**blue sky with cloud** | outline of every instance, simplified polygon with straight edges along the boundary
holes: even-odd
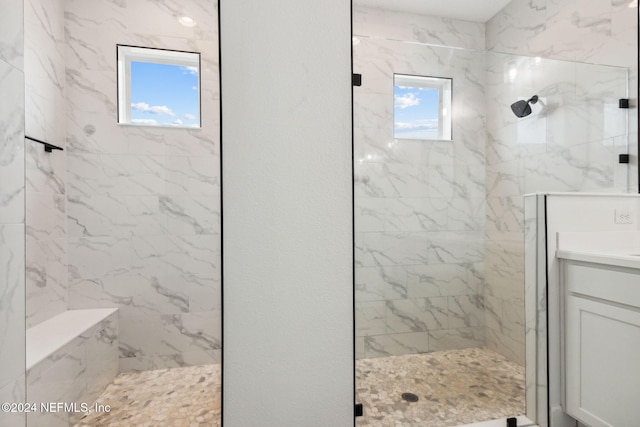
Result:
[[[197,68],[154,63],[131,61],[131,122],[135,124],[196,127],[200,126],[198,109],[199,99],[198,85],[199,81]]]
[[[439,102],[437,89],[412,87],[394,86],[394,136],[397,138],[420,139],[438,139],[438,132]]]

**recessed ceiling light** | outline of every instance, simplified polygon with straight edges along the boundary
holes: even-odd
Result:
[[[183,16],[178,19],[178,20],[181,25],[188,27],[193,27],[196,25],[196,21],[190,17],[186,16]]]

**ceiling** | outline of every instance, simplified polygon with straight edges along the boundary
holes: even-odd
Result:
[[[494,16],[498,12],[512,0],[353,0],[354,5],[385,9],[390,10],[458,19],[484,23]]]

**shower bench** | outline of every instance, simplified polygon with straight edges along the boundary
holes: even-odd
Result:
[[[52,411],[48,413],[40,411],[27,413],[28,425],[66,426],[75,424],[83,415],[83,405],[93,406],[95,400],[118,373],[118,314],[116,308],[99,309],[68,310],[28,329],[26,335],[27,400],[30,404],[52,403],[71,404],[64,410]]]

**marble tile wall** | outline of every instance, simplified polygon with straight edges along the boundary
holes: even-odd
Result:
[[[68,305],[66,209],[66,151],[44,152],[42,144],[26,140],[26,218],[27,300],[26,305],[27,327],[33,326],[66,310]],[[65,121],[64,6],[62,1],[25,0],[25,131],[28,136],[42,140],[65,148]]]
[[[633,52],[637,50],[637,6],[629,7],[631,0],[533,0],[529,1],[512,1],[486,24],[486,46],[488,50],[505,53],[582,62],[605,65],[613,65],[634,68],[638,66]]]
[[[358,6],[353,6],[353,34],[357,36],[366,36],[401,41],[410,41],[440,46],[446,46],[481,50],[485,50],[485,24],[481,23],[421,15],[374,8],[369,8]]]
[[[484,53],[363,37],[354,46],[354,71],[363,74],[363,85],[354,91],[355,134],[356,324],[357,358],[366,358],[476,346],[484,344],[483,285],[484,281],[485,169]],[[453,141],[393,140],[393,73],[453,78]]]
[[[637,153],[637,117],[617,108],[617,100],[635,92],[637,87],[637,70],[625,68],[626,63],[635,64],[635,41],[625,37],[619,44],[606,32],[601,34],[600,46],[609,45],[616,53],[615,67],[576,62],[581,61],[601,62],[591,46],[584,46],[582,56],[561,55],[571,50],[558,47],[539,52],[523,48],[517,38],[522,31],[530,37],[552,31],[561,44],[568,40],[558,35],[560,18],[549,24],[545,2],[514,2],[487,24],[486,33],[487,46],[485,84],[486,127],[478,131],[486,134],[486,144],[477,151],[486,156],[486,181],[475,180],[486,217],[478,221],[471,216],[468,223],[482,224],[484,235],[481,279],[487,282],[480,296],[484,306],[485,339],[488,345],[518,363],[524,363],[524,292],[523,193],[534,191],[633,191],[637,186],[637,164],[634,156],[630,166],[617,164],[617,155],[624,152]],[[436,200],[449,196],[447,188],[454,180],[445,173],[457,159],[452,152],[411,148],[405,143],[400,150],[390,137],[391,102],[384,110],[385,93],[370,93],[364,86],[356,90],[356,159],[356,191],[361,190],[356,209],[356,226],[367,232],[386,231],[383,237],[360,234],[356,236],[356,250],[363,264],[356,273],[357,301],[362,301],[357,322],[359,355],[367,355],[365,343],[384,348],[371,338],[392,331],[387,319],[397,306],[386,302],[406,298],[410,288],[404,278],[412,275],[398,265],[430,262],[428,250],[421,245],[424,238],[437,242],[437,235],[427,232],[465,222]],[[363,82],[395,63],[403,42],[368,50],[360,45],[385,44],[376,38],[462,47],[483,51],[484,43],[471,41],[486,38],[476,33],[484,27],[433,18],[372,9],[361,8],[354,11],[356,72],[363,72]],[[636,35],[635,21],[628,17],[637,10],[623,9],[619,1],[610,4],[611,18],[616,34]],[[374,197],[388,194],[432,197],[427,214],[405,201],[381,208]],[[542,98],[530,118],[517,120],[509,108],[510,103],[537,94]],[[573,14],[566,7],[578,8],[576,2],[563,5],[563,13],[573,16],[598,15],[596,2]],[[368,140],[386,141],[387,147],[379,148]],[[571,61],[536,58],[537,53]],[[416,51],[412,57],[418,65],[423,60]],[[407,352],[425,351],[415,346]],[[434,62],[446,57],[443,50]],[[499,54],[500,51],[518,53],[513,55]],[[421,190],[419,176],[425,177]],[[450,27],[459,31],[452,36]],[[383,65],[374,65],[378,57]],[[627,128],[630,132],[627,152]],[[390,235],[389,230],[403,233]]]
[[[638,84],[637,45],[638,8],[632,0],[535,0],[526,2],[513,1],[486,24],[486,48],[491,51],[504,53],[581,62],[592,64],[626,67],[630,72],[629,87],[629,97],[637,103]],[[637,145],[638,131],[637,114],[632,113],[629,118],[629,148],[627,152],[633,156],[627,174],[627,191],[638,192],[638,179]]]
[[[65,9],[68,176],[67,201],[69,282],[69,308],[119,307],[120,317],[120,367],[121,371],[140,370],[219,362],[220,357],[220,284],[219,117],[217,3],[213,1],[143,1],[128,2],[68,0]],[[116,44],[201,52],[202,129],[155,128],[120,125],[116,124]],[[177,18],[184,15],[193,17],[198,24],[190,29],[179,24]]]
[[[488,346],[519,363],[524,363],[524,213],[523,194],[539,191],[575,191],[624,192],[637,190],[637,118],[634,110],[619,110],[618,98],[636,97],[637,89],[636,9],[629,8],[628,3],[614,0],[574,1],[538,0],[527,2],[513,1],[486,25],[487,59],[487,104],[500,107],[487,109],[487,247],[485,296]],[[527,99],[535,94],[541,98],[532,115],[518,121],[508,106],[519,99]],[[619,165],[616,159],[621,152],[634,155],[631,165]]]
[[[14,1],[4,5],[0,20],[0,96],[2,100],[0,104],[0,327],[0,402],[25,402],[25,320],[24,301],[25,297],[24,250],[25,215],[24,210],[24,94],[23,1]],[[0,412],[0,425],[25,426],[24,414]]]

